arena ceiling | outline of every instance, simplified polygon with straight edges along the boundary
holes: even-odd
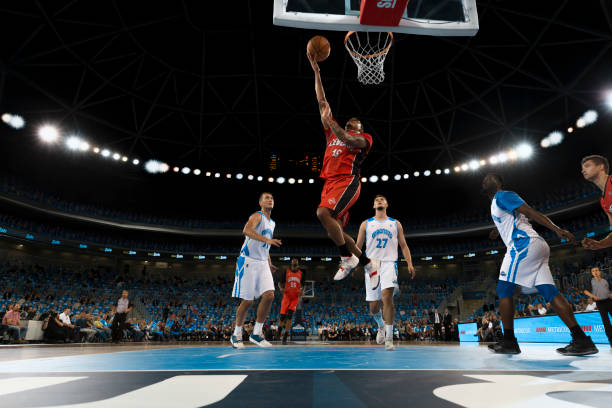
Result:
[[[50,121],[132,156],[152,158],[205,168],[267,170],[272,153],[294,161],[323,150],[321,130],[314,93],[312,72],[305,57],[305,43],[315,32],[272,26],[272,1],[214,2],[187,0],[169,2],[72,0],[67,2],[19,1],[4,2],[0,7],[0,30],[3,40],[0,52],[0,109],[24,115],[30,124]],[[603,91],[612,84],[612,5],[607,1],[524,1],[477,1],[481,28],[474,38],[444,38],[398,35],[386,62],[387,80],[380,86],[363,86],[356,81],[356,68],[342,46],[343,32],[325,32],[332,45],[332,56],[320,66],[331,108],[340,120],[357,115],[374,138],[373,153],[363,165],[368,172],[397,171],[451,166],[476,155],[486,155],[524,140],[536,144],[552,130],[566,127],[587,109],[601,106]]]

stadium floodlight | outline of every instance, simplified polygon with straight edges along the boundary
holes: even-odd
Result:
[[[442,170],[440,169],[436,169],[435,172],[436,175],[438,175],[442,174]]]
[[[243,179],[243,177],[244,177],[242,173],[237,173],[239,174],[236,174],[235,178],[239,180]]]
[[[258,179],[256,180],[261,182],[263,179],[263,177],[262,176],[258,176],[257,178]]]
[[[9,124],[9,123],[11,120],[13,115],[8,113],[4,113],[1,118],[4,123]]]
[[[140,162],[140,160],[138,159],[133,159],[132,161],[133,165],[138,165]]]
[[[585,125],[588,126],[596,122],[598,118],[598,114],[597,111],[593,110],[589,110],[584,113],[582,117],[585,121]]]
[[[126,162],[128,161],[128,157],[126,156],[122,156],[121,159],[122,162]]]
[[[250,174],[247,176],[248,181],[249,180],[253,180],[254,178],[254,176]]]
[[[229,173],[227,173],[226,176],[227,179],[229,179],[233,176]]]
[[[574,130],[573,127],[568,127],[567,132],[569,133],[573,133]]]
[[[122,156],[118,153],[114,153],[112,156],[113,159],[115,160],[119,160],[121,157]]]
[[[57,142],[60,136],[59,131],[55,126],[49,125],[43,125],[38,132],[39,138],[44,142],[50,144]]]
[[[169,166],[165,163],[161,162],[157,160],[149,160],[145,163],[144,167],[146,172],[153,174],[160,173],[164,173],[168,171],[169,170]]]
[[[281,176],[282,177],[278,177],[276,180],[277,183],[280,184],[284,184],[286,180],[285,178]]]
[[[479,168],[480,166],[480,165],[479,161],[475,160],[471,160],[468,165],[471,170],[475,170]]]
[[[499,163],[499,160],[497,156],[495,155],[494,155],[489,158],[489,163],[493,165],[495,165]]]
[[[605,98],[605,102],[608,107],[608,108],[612,109],[612,91],[609,91],[606,96]]]
[[[498,154],[498,161],[501,163],[505,163],[508,159],[508,155],[504,152]]]
[[[273,177],[269,177],[267,181],[271,183],[274,182],[274,178]]]
[[[97,154],[100,153],[100,148],[98,147],[94,147],[93,150],[93,152]]]
[[[385,174],[386,175],[382,175],[381,177],[381,181],[387,181],[389,180],[389,176]]]
[[[178,173],[180,170],[181,169],[177,166],[174,166],[172,170],[176,173]]]
[[[218,172],[214,174],[215,179],[216,178],[220,178],[220,172],[219,174]]]
[[[450,175],[450,170],[449,168],[445,168],[444,170],[444,174],[448,175],[449,173]]]
[[[108,157],[112,154],[111,153],[108,149],[104,149],[101,151],[101,155],[104,157]]]
[[[409,178],[409,174],[407,173],[406,172],[403,176],[404,179],[408,179]]]
[[[528,159],[533,154],[533,150],[532,146],[526,143],[521,143],[523,144],[518,145],[515,150],[519,159]]]
[[[540,144],[542,148],[547,148],[551,146],[550,139],[547,137],[541,140]]]
[[[455,172],[459,172],[461,171],[461,167],[459,166],[455,166],[454,169]]]
[[[379,179],[377,175],[372,175],[369,177],[369,181],[373,183],[376,183],[378,180]]]
[[[367,182],[367,178],[366,177],[362,177],[361,180],[362,183],[366,183]]]
[[[289,184],[295,184],[296,180],[293,178],[289,178],[288,181]]]
[[[429,170],[425,170],[427,171],[424,171],[423,175],[427,177],[431,175],[431,171]]]
[[[19,115],[7,113],[6,113],[2,115],[2,121],[8,125],[9,126],[15,129],[20,129],[24,127],[25,125],[25,120]]]
[[[209,177],[213,174],[209,171],[204,174],[208,177]]]
[[[517,150],[511,149],[508,152],[508,158],[512,160],[516,160],[518,157],[518,155],[516,151]]]
[[[394,180],[397,181],[401,180],[401,175],[397,174],[394,176]]]
[[[188,167],[183,167],[181,170],[182,173],[186,175],[190,173],[191,171],[192,170]]]
[[[576,127],[580,128],[584,128],[586,125],[586,121],[582,117],[578,119],[577,119],[576,123]]]
[[[67,138],[65,143],[67,148],[70,150],[75,151],[80,149],[81,143],[83,143],[83,142],[79,137],[75,136],[71,136]]]
[[[298,179],[297,182],[298,184],[302,184],[303,182],[303,180],[302,179]]]
[[[465,163],[461,165],[461,170],[463,171],[467,171],[469,169],[469,165],[466,163]]]
[[[481,159],[479,163],[480,163],[480,166],[484,166],[486,165],[486,161]]]
[[[416,177],[419,177],[420,176],[420,172],[418,171],[416,171],[412,174]]]
[[[559,131],[553,131],[546,137],[549,141],[549,145],[552,146],[558,145],[563,141],[564,137],[563,133]]]
[[[193,174],[197,176],[199,176],[201,174],[201,170],[199,169],[194,169]]]

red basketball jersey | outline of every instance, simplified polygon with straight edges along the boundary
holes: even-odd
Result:
[[[366,133],[359,134],[364,137],[368,144],[364,149],[356,148],[351,148],[335,136],[330,128],[325,130],[326,140],[327,144],[323,161],[322,169],[320,174],[320,178],[327,179],[332,177],[356,175],[360,175],[360,166],[372,147],[372,136]],[[349,131],[353,135],[358,134],[353,132]]]
[[[287,296],[297,297],[301,290],[302,271],[298,269],[295,273],[289,267],[286,271],[286,281],[285,285],[284,294]]]
[[[610,176],[609,176],[605,186],[603,194],[600,200],[601,205],[604,211],[608,214],[612,215],[612,175]]]

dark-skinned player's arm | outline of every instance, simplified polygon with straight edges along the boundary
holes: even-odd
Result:
[[[612,247],[612,232],[603,239],[599,241],[590,238],[586,238],[582,240],[582,246],[586,249],[592,250],[596,250],[605,248]],[[606,211],[611,227],[612,227],[612,215]]]
[[[566,239],[576,246],[576,240],[573,234],[566,230],[562,229],[552,222],[548,217],[524,203],[515,210],[520,212],[530,219],[547,228],[554,232],[560,239]]]
[[[277,239],[270,238],[270,239],[264,236],[257,233],[255,229],[261,220],[262,215],[258,212],[251,214],[243,230],[243,235],[244,235],[254,240],[259,241],[272,246],[279,247],[282,245],[281,240]]]
[[[408,270],[413,280],[415,276],[415,269],[412,262],[411,253],[408,246],[405,238],[402,224],[397,220],[398,234],[398,242],[403,255],[407,263]]]
[[[327,102],[324,90],[320,73],[320,69],[316,60],[313,55],[307,52],[307,56],[312,68],[314,72],[315,80],[315,90],[320,113],[322,112],[323,106],[325,104],[327,104]],[[321,120],[325,130],[329,129],[329,127],[323,119],[322,117]]]
[[[332,131],[335,136],[350,147],[363,149],[368,146],[368,141],[362,136],[358,134],[354,135],[350,133],[341,127],[333,118],[329,104],[325,102],[322,107],[321,116],[322,119]]]

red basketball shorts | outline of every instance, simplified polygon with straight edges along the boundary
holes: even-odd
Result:
[[[348,224],[348,210],[354,205],[358,198],[360,193],[361,185],[359,176],[339,176],[341,177],[328,178],[325,182],[322,192],[319,206],[330,209],[333,217],[341,221],[343,228]]]

